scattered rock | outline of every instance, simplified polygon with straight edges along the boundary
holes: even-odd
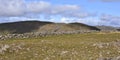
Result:
[[[84,31],[78,30],[76,31],[69,31],[55,32],[35,32],[31,33],[17,34],[12,34],[0,35],[0,40],[5,40],[13,38],[25,38],[38,37],[45,37],[51,35],[55,35],[68,34],[75,34],[86,33],[95,32],[95,30],[88,31]]]

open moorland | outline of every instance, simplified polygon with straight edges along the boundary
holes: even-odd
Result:
[[[4,40],[0,41],[0,60],[119,60],[120,58],[120,33],[102,33],[98,32],[100,33],[92,33],[76,34],[72,34],[54,35],[45,37],[29,38],[14,39]]]

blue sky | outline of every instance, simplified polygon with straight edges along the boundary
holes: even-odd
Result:
[[[76,5],[80,6],[86,10],[92,12],[105,13],[116,15],[119,15],[120,17],[120,13],[118,13],[120,10],[120,2],[105,2],[99,1],[95,0],[97,1],[93,0],[95,1],[85,0],[26,0],[27,2],[30,1],[28,2],[35,1],[44,1],[49,2],[55,5],[59,5],[66,4]]]
[[[33,20],[45,21],[60,22],[64,23],[77,22],[84,23],[90,25],[102,25],[111,26],[120,27],[120,12],[119,14],[120,8],[120,0],[3,0],[5,1],[1,0],[0,1],[0,23],[12,22],[16,21]]]

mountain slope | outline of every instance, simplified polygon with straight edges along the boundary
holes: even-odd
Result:
[[[59,23],[48,22],[38,21],[21,21],[19,22],[5,23],[0,24],[0,32],[3,33],[22,33],[37,32],[47,32],[45,31],[50,32],[56,32],[67,31],[82,30],[101,30],[95,27],[91,26],[90,26],[80,23],[69,23],[71,24]]]
[[[82,23],[71,23],[67,25],[70,25],[68,26],[75,28],[73,29],[85,30],[101,30],[97,28],[96,27],[87,25]]]
[[[116,27],[108,26],[95,26],[98,28],[102,30],[103,31],[118,31],[120,30]]]
[[[22,21],[18,22],[6,23],[0,24],[0,31],[3,32],[16,33],[22,33],[31,32],[35,30],[40,29],[38,28],[46,24],[52,24],[52,22],[47,22],[33,21]]]

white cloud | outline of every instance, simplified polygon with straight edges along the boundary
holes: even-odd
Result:
[[[93,18],[83,18],[85,19],[81,18],[69,18],[63,17],[59,20],[61,20],[61,22],[69,23],[76,22],[82,23],[90,25],[100,25],[98,24],[102,22],[101,21],[97,19]]]
[[[107,14],[102,14],[100,18],[101,20],[101,21],[105,22],[106,25],[119,26],[120,26],[120,22],[119,24],[120,20],[120,16],[115,16]]]
[[[37,2],[31,2],[27,4],[26,3],[27,8],[26,12],[31,13],[42,13],[49,9],[51,6],[51,4],[47,2],[41,1]]]
[[[73,18],[69,18],[63,17],[60,19],[62,23],[69,23],[73,22],[74,19]]]
[[[77,5],[57,5],[59,6],[54,6],[51,11],[52,14],[62,14],[63,13],[76,11],[80,10],[80,7]]]
[[[54,5],[48,2],[43,1],[39,1],[25,2],[25,0],[0,0],[0,17],[12,17],[19,16],[17,17],[21,16],[25,16],[30,14],[30,15],[34,14],[32,15],[39,14],[49,15],[47,16],[52,15],[59,15],[69,17],[74,17],[81,18],[91,16],[91,14],[87,12],[83,12],[81,13],[82,8],[80,6],[76,5],[64,4],[66,5]]]
[[[24,14],[24,9],[25,11],[24,7],[25,9],[23,0],[0,0],[0,18],[2,16],[3,17],[16,16]]]
[[[49,18],[52,16],[61,16],[61,18],[59,20],[62,22],[67,22],[65,23],[74,22],[81,22],[89,24],[91,23],[87,22],[88,20],[86,22],[86,19],[80,19],[83,18],[94,16],[96,16],[96,13],[91,13],[84,11],[84,10],[81,6],[77,5],[66,4],[60,5],[56,5],[49,3],[51,2],[41,1],[35,1],[27,2],[24,0],[0,0],[0,20],[3,20],[0,22],[6,22],[4,21],[9,22],[7,21],[11,22],[14,21],[23,20],[40,19],[41,14],[43,17],[43,14],[45,19],[46,17],[46,20],[51,21],[55,21],[56,17],[54,18],[55,17]],[[89,21],[91,21],[90,19]]]
[[[61,22],[69,23],[73,22],[77,22],[86,24],[91,25],[104,25],[109,26],[120,27],[120,23],[119,23],[120,21],[120,17],[118,16],[114,16],[106,14],[102,14],[100,17],[100,19],[98,18],[93,17],[87,18],[72,18],[62,17],[61,20],[60,18]]]

